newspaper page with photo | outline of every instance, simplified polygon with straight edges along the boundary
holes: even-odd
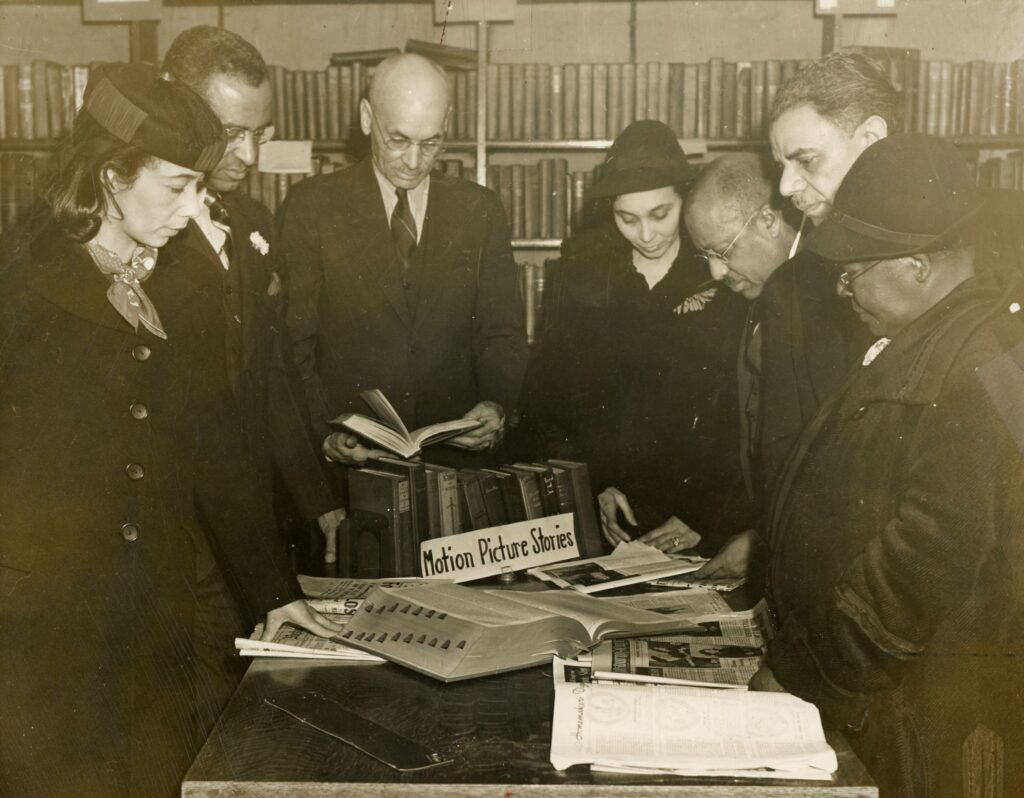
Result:
[[[779,777],[829,780],[838,766],[836,755],[826,741],[817,708],[787,693],[729,691],[677,686],[556,682],[550,760],[558,771],[581,763],[619,768],[662,769],[704,775],[737,775],[763,779],[768,771],[776,771]]]

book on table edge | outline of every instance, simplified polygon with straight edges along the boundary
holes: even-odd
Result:
[[[403,589],[375,588],[336,639],[342,643],[379,656],[442,681],[451,682],[540,665],[551,661],[554,656],[570,656],[595,645],[600,640],[691,628],[686,621],[597,599],[570,591],[521,592],[480,590],[453,584],[428,583]]]
[[[360,392],[361,396],[379,418],[374,419],[359,413],[345,413],[331,420],[330,424],[343,427],[354,433],[403,458],[414,457],[425,446],[443,441],[480,426],[483,422],[471,419],[460,419],[429,425],[410,432],[394,408],[378,388]]]
[[[409,477],[370,468],[351,469],[348,476],[351,542],[352,554],[350,566],[356,577],[365,574],[373,578],[401,577],[415,575],[418,569],[418,552],[415,546],[411,502],[412,488]],[[372,562],[370,554],[376,551],[376,560]],[[367,536],[377,543],[371,547]]]

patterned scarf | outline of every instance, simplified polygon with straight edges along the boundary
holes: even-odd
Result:
[[[166,340],[167,336],[163,329],[157,311],[140,284],[153,274],[158,253],[154,247],[137,246],[129,264],[122,263],[118,255],[94,241],[90,241],[85,245],[100,271],[109,277],[112,281],[106,295],[112,306],[137,332],[139,321],[154,335]]]

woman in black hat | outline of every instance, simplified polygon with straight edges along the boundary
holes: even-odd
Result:
[[[668,552],[693,547],[699,533],[709,554],[746,512],[738,459],[736,365],[745,312],[744,301],[713,281],[704,262],[696,258],[681,219],[683,198],[694,173],[672,130],[661,122],[646,120],[630,124],[615,140],[587,198],[601,201],[600,223],[568,238],[551,273],[541,345],[527,378],[521,409],[520,445],[538,456],[560,456],[589,462],[600,498],[604,536],[610,546],[636,536]]]
[[[196,585],[220,567],[238,591],[253,619],[269,612],[268,627],[289,618],[323,633],[331,633],[307,607],[277,541],[265,497],[255,491],[223,364],[223,332],[203,328],[193,299],[194,283],[182,265],[158,262],[157,250],[199,212],[203,173],[217,164],[225,147],[220,123],[198,96],[142,65],[109,65],[94,70],[73,132],[57,156],[57,168],[44,194],[50,218],[24,256],[4,267],[0,313],[0,762],[0,793],[6,795],[173,796],[205,736],[196,709],[210,702],[214,687],[196,665]]]

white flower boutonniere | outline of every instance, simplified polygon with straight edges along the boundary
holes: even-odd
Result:
[[[696,312],[703,310],[708,303],[713,299],[717,292],[717,287],[712,287],[699,292],[685,299],[683,303],[674,309],[673,312],[678,315],[683,313]]]
[[[269,252],[269,244],[258,231],[253,231],[250,236],[250,240],[254,248],[262,255],[266,256]]]

